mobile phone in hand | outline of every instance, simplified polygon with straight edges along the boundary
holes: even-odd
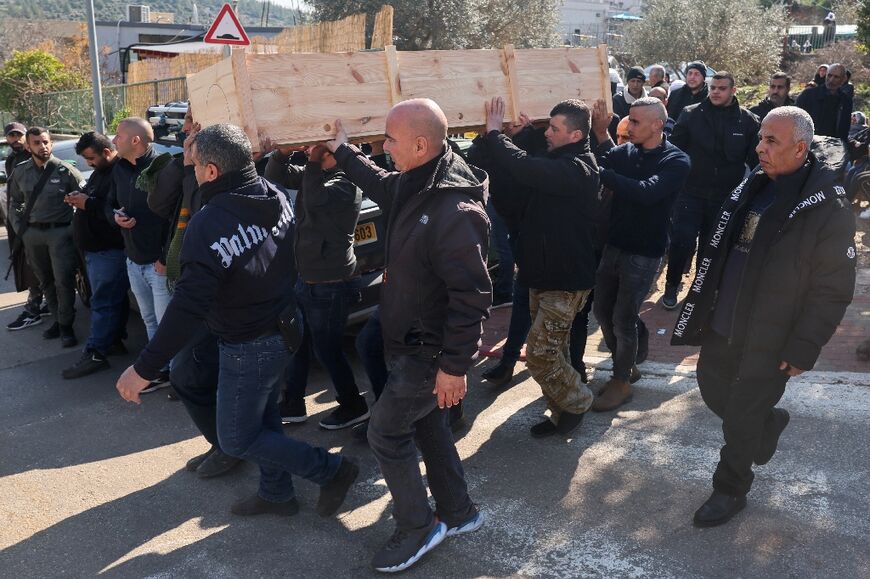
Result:
[[[118,216],[122,218],[128,219],[129,217],[123,209],[113,209],[113,213]]]

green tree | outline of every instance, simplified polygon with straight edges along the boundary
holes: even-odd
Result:
[[[870,1],[866,0],[863,0],[858,10],[858,14],[857,27],[858,27],[857,36],[858,40],[866,52],[870,44]]]
[[[626,37],[628,49],[635,62],[646,64],[665,61],[673,66],[696,59],[703,60],[715,69],[728,70],[741,82],[757,82],[763,80],[780,66],[783,44],[782,35],[786,22],[786,13],[782,5],[764,8],[755,0],[651,0],[643,20],[628,27]]]
[[[35,49],[24,51],[15,51],[0,69],[0,109],[12,112],[22,119],[28,119],[34,117],[33,96],[42,93],[88,87],[89,80],[69,70],[58,58],[43,50]]]
[[[402,50],[481,48],[500,47],[510,42],[520,47],[551,46],[557,41],[555,34],[561,0],[391,0],[390,4],[394,7],[394,35],[396,47]],[[307,4],[313,7],[315,19],[319,21],[336,20],[362,11],[373,17],[385,2],[384,0],[308,0]]]

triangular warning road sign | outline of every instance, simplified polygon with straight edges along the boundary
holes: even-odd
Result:
[[[204,42],[210,43],[247,46],[250,45],[250,41],[231,6],[229,3],[224,4],[204,38]]]

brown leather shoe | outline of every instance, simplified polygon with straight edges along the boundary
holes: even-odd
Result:
[[[597,412],[604,412],[614,410],[632,399],[633,394],[633,390],[629,382],[612,379],[605,384],[600,395],[593,402],[591,409]]]

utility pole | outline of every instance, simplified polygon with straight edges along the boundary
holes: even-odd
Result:
[[[105,134],[106,130],[105,120],[103,112],[103,107],[99,61],[99,55],[96,32],[93,0],[85,0],[86,9],[88,21],[88,35],[89,51],[91,63],[93,95],[95,115],[95,129],[97,133]]]

